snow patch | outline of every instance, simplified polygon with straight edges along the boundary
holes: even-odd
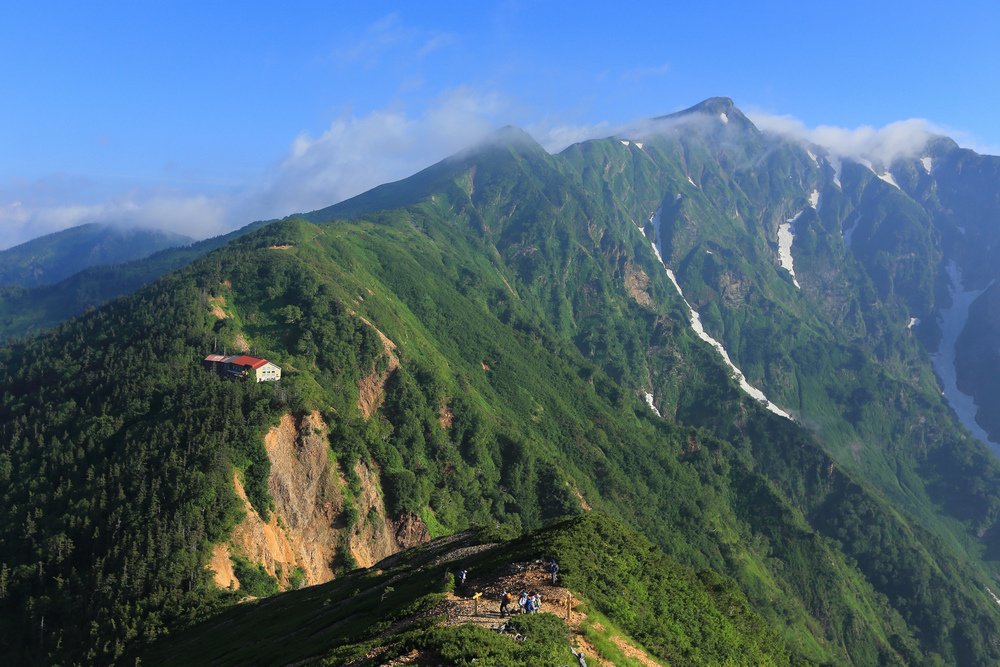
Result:
[[[976,437],[991,447],[1000,456],[1000,443],[990,440],[986,432],[975,420],[978,409],[973,398],[959,390],[957,383],[957,370],[955,365],[957,340],[967,324],[971,304],[990,287],[977,290],[963,291],[961,271],[953,259],[946,268],[950,280],[949,289],[952,306],[940,311],[939,316],[941,323],[941,340],[937,351],[931,355],[933,367],[944,389],[943,394],[946,400],[958,416],[961,423]]]
[[[620,140],[621,144],[627,147],[628,146],[630,145],[630,141],[626,140]]]
[[[658,417],[663,417],[659,411],[654,404],[654,397],[652,393],[646,392],[645,395],[645,399],[648,405],[651,409]]]
[[[660,237],[660,211],[658,210],[650,216],[650,222],[653,223],[656,240],[650,243],[654,253],[663,266],[669,279],[674,286],[685,305],[689,311],[690,323],[697,336],[717,350],[725,363],[733,373],[741,389],[747,394],[753,398],[764,403],[766,408],[773,413],[791,420],[793,419],[789,414],[771,402],[762,391],[749,384],[741,370],[733,363],[724,346],[705,331],[700,318],[700,314],[687,301],[674,273],[663,260],[658,244]]]
[[[907,329],[911,329],[920,324],[921,320],[915,317],[910,317],[907,325]]]
[[[817,155],[812,152],[812,151],[807,149],[806,152],[810,159],[818,166],[819,166],[819,161]]]
[[[723,112],[719,114],[719,117],[723,124],[728,124],[729,120],[727,114]]]
[[[933,160],[931,157],[921,157],[920,161],[924,169],[929,176],[932,172]]]
[[[780,265],[791,274],[793,283],[795,287],[801,289],[800,285],[795,276],[793,258],[791,251],[794,239],[793,225],[804,212],[800,212],[785,222],[779,225],[778,232],[778,246]]]
[[[641,142],[635,142],[635,146],[641,150],[643,149],[644,144]]]
[[[820,195],[818,189],[814,189],[809,196],[809,201],[810,205],[813,209],[817,209],[819,201]]]
[[[887,171],[882,174],[878,174],[878,177],[882,180],[897,188],[897,189],[901,189],[890,172]]]
[[[688,176],[687,179],[689,183],[693,186],[697,188],[698,187],[696,183],[694,182],[690,176]]]

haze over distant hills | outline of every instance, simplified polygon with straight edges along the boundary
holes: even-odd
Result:
[[[146,257],[166,248],[190,244],[194,240],[182,235],[160,230],[122,227],[89,223],[43,236],[0,252],[0,285],[15,285],[28,288],[55,283],[91,266],[118,264]]]
[[[500,527],[495,534],[464,533],[456,560],[498,582],[514,560],[543,557],[531,539],[563,559],[568,587],[589,613],[607,614],[630,644],[672,664],[699,664],[741,654],[745,664],[994,664],[1000,661],[1000,463],[983,442],[1000,436],[995,307],[1000,227],[1000,161],[935,137],[885,163],[836,153],[786,134],[762,131],[727,98],[714,98],[626,134],[576,144],[553,156],[515,127],[416,174],[322,210],[247,229],[182,255],[170,252],[133,264],[135,293],[0,350],[0,507],[0,650],[31,662],[129,662],[139,653],[161,662],[217,652],[233,628],[260,628],[261,653],[280,663],[283,643],[312,629],[294,658],[334,664],[375,664],[382,658],[502,661],[517,653],[502,637],[441,626],[448,541],[383,562],[401,550],[479,526]],[[283,367],[280,384],[228,382],[201,368],[204,356],[218,350],[251,350]],[[539,650],[561,661],[580,628],[547,620],[530,627]],[[315,584],[326,585],[215,615],[248,593],[260,597]],[[619,577],[592,572],[580,542]],[[649,604],[616,608],[609,600],[628,598]],[[503,542],[526,531],[543,531],[526,541]]]

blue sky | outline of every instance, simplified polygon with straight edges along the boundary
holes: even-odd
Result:
[[[507,123],[522,126],[552,150],[576,138],[610,133],[625,123],[681,109],[713,95],[730,96],[744,111],[793,117],[804,130],[833,125],[848,133],[916,117],[952,134],[964,145],[991,152],[999,145],[1000,3],[860,2],[768,2],[763,9],[747,3],[428,2],[416,3],[287,3],[150,2],[0,2],[0,209],[0,249],[65,226],[95,220],[170,227],[199,237],[252,221],[326,205],[383,182],[404,177]]]

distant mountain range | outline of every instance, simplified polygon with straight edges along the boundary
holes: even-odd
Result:
[[[259,637],[261,663],[380,664],[380,660],[496,663],[529,657],[508,637],[455,625],[443,603],[459,605],[446,574],[461,564],[494,587],[512,565],[558,555],[584,620],[566,623],[553,617],[523,625],[538,659],[569,662],[568,645],[590,641],[606,662],[616,662],[614,632],[629,649],[671,664],[922,664],[1000,664],[1000,463],[984,442],[998,439],[996,238],[1000,233],[1000,158],[977,155],[940,136],[886,164],[761,131],[727,98],[713,98],[685,111],[655,119],[634,134],[582,142],[553,156],[515,127],[412,176],[333,206],[129,264],[130,283],[115,269],[94,299],[134,292],[0,350],[0,651],[24,663],[249,660],[239,636]],[[201,367],[206,354],[244,351],[267,358],[283,368],[279,383],[228,382]],[[72,312],[71,303],[31,315],[26,302],[0,302],[1,317],[40,328]],[[85,271],[61,285],[96,285]],[[248,595],[269,600],[225,610]]]
[[[182,235],[160,230],[123,227],[91,223],[70,228],[40,237],[0,252],[0,285],[15,285],[27,288],[56,283],[86,268],[127,262],[147,257],[163,249],[190,244],[194,240]]]

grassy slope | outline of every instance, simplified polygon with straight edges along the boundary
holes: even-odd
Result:
[[[26,288],[9,286],[0,289],[0,341],[44,331],[90,308],[94,308],[122,295],[129,294],[159,277],[177,269],[240,236],[267,223],[256,222],[228,234],[180,247],[164,249],[143,259],[113,265],[85,268],[55,283]]]
[[[669,559],[640,536],[604,516],[592,515],[562,522],[512,542],[502,542],[454,560],[451,554],[491,540],[489,535],[467,533],[400,554],[368,570],[354,572],[334,582],[240,606],[158,644],[142,656],[144,664],[286,664],[300,660],[318,664],[378,664],[416,649],[448,664],[503,665],[529,661],[545,664],[571,663],[569,630],[557,617],[544,614],[516,620],[526,640],[522,643],[477,626],[438,627],[440,606],[450,573],[463,568],[474,570],[479,583],[501,575],[512,565],[554,555],[561,564],[563,585],[656,656],[673,665],[731,664],[736,665],[788,665],[789,656],[779,637],[749,607],[744,597],[728,583],[709,573],[698,574]],[[496,601],[483,601],[492,608]]]
[[[175,490],[200,484],[197,499],[231,497],[224,473],[203,480],[200,468],[179,459],[196,419],[173,424],[148,408],[222,390],[197,370],[197,361],[214,339],[231,343],[240,332],[263,354],[290,370],[280,388],[260,387],[245,405],[226,400],[261,423],[281,409],[321,408],[331,427],[333,452],[348,471],[355,457],[371,458],[381,468],[390,511],[429,515],[447,532],[498,520],[518,528],[536,529],[547,519],[580,509],[571,489],[649,535],[670,557],[699,571],[711,568],[732,577],[798,660],[867,664],[915,660],[936,650],[950,660],[989,653],[984,641],[998,622],[974,572],[967,578],[944,560],[939,543],[915,529],[866,485],[836,467],[812,437],[738,394],[716,357],[689,332],[679,302],[630,218],[646,200],[620,211],[588,188],[573,185],[573,170],[537,149],[494,148],[429,170],[417,182],[434,184],[433,197],[415,188],[380,193],[413,207],[320,226],[292,220],[257,231],[123,301],[5,353],[4,423],[20,425],[0,473],[5,473],[7,526],[22,525],[26,516],[48,516],[28,545],[15,531],[0,534],[1,560],[12,565],[11,596],[0,604],[18,639],[46,615],[54,643],[66,629],[65,651],[153,638],[168,625],[193,614],[210,588],[194,557],[161,572],[141,558],[163,536],[180,544],[189,524],[147,525],[154,508],[198,512],[203,506],[141,483],[141,473],[116,471],[110,485],[101,473],[114,465],[116,446],[158,462],[157,448],[174,452],[168,460]],[[357,380],[380,355],[376,338],[352,316],[352,310],[372,321],[397,344],[403,367],[390,384],[381,416],[364,423],[354,407]],[[126,565],[139,584],[101,587],[96,637],[69,640],[74,600],[90,591],[96,561],[103,581]],[[259,441],[241,434],[242,451],[193,434],[201,455],[216,473],[232,460],[259,482],[267,477]],[[123,515],[135,550],[93,550],[90,525],[109,526]],[[673,422],[656,418],[639,397],[650,376],[671,389]],[[644,269],[656,306],[643,308],[628,297],[620,282],[626,265]],[[76,504],[34,491],[31,485],[46,465],[70,482]],[[225,532],[226,516],[196,533],[194,554]],[[77,547],[69,561],[49,558],[51,541],[66,533]],[[232,317],[215,322],[208,314],[207,296],[224,294]],[[82,503],[109,491],[120,507],[87,506],[87,523],[77,518]],[[91,402],[95,379],[122,387],[102,402]],[[112,437],[94,435],[99,413],[128,417],[106,426]],[[436,419],[443,404],[452,408],[456,422],[445,431]],[[129,514],[130,497],[143,498],[143,512]],[[22,626],[12,620],[12,609],[30,609]],[[125,350],[112,375],[98,370]],[[55,379],[43,395],[33,391],[44,378]],[[71,592],[52,599],[57,580]],[[867,547],[887,557],[872,563]],[[170,370],[195,366],[178,379]]]

